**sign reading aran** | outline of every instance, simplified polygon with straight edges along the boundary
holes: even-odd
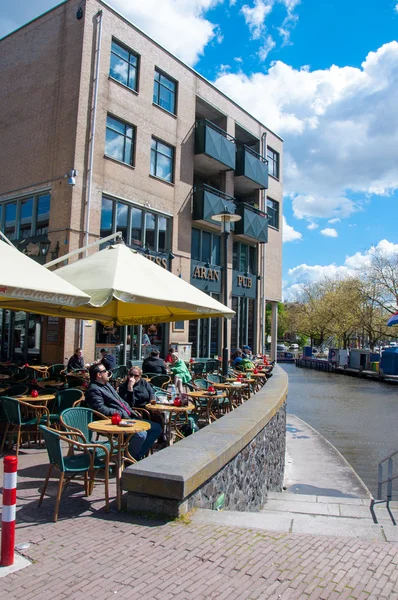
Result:
[[[201,290],[208,292],[221,293],[222,268],[217,265],[209,265],[208,263],[192,260],[191,261],[191,268],[190,283]]]
[[[206,267],[196,266],[195,268],[192,276],[193,278],[204,279],[212,281],[219,281],[220,277],[220,271],[216,269],[208,267]]]

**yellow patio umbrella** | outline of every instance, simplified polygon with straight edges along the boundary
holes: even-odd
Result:
[[[15,310],[23,310],[27,312],[39,312],[38,307],[43,303],[55,309],[58,304],[69,308],[76,307],[89,301],[89,296],[73,285],[42,266],[18,250],[12,245],[0,239],[0,308],[9,308]],[[20,309],[13,307],[20,304],[24,307]]]
[[[57,307],[44,302],[38,304],[34,311],[41,314],[61,317],[96,320],[108,325],[146,324],[215,317],[223,317],[232,318],[235,313],[230,309],[175,275],[122,244],[115,244],[56,271],[58,276],[81,289],[90,296],[90,302],[84,306],[74,307],[69,305]],[[28,310],[24,301],[12,301],[12,310]]]

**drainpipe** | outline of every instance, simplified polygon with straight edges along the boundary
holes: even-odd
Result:
[[[95,16],[97,28],[96,37],[95,62],[94,85],[92,103],[91,126],[89,144],[89,157],[87,173],[86,204],[85,235],[85,243],[86,247],[89,243],[90,211],[91,209],[91,198],[94,156],[95,139],[96,119],[98,98],[99,78],[101,47],[102,23],[103,13],[100,9]],[[81,320],[80,331],[80,347],[84,347],[84,320]],[[83,255],[87,256],[87,250]]]
[[[260,344],[261,354],[265,354],[265,348],[266,344],[265,335],[265,311],[266,307],[265,290],[266,262],[266,244],[261,244],[260,249],[260,273],[261,277],[260,284],[260,333],[261,339]],[[261,154],[266,160],[266,147],[267,149],[266,138],[267,134],[265,131],[261,137]],[[262,201],[259,208],[265,213],[267,213],[266,198],[266,190],[261,190]]]

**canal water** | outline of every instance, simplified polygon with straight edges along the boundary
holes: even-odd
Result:
[[[341,452],[376,497],[378,462],[398,448],[398,385],[381,383],[363,379],[295,367],[295,364],[279,364],[289,376],[289,389],[287,407],[288,412],[298,416],[317,430]],[[396,456],[396,466],[394,470],[398,471],[398,455]],[[398,489],[397,481],[394,489]],[[394,499],[398,497],[394,492]]]

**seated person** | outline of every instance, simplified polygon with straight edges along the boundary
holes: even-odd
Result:
[[[119,414],[123,419],[134,418],[138,418],[128,403],[124,401],[109,383],[108,371],[102,363],[98,363],[91,366],[89,370],[90,380],[90,384],[85,394],[85,399],[88,406],[93,409],[108,417],[112,417],[113,414]],[[162,433],[161,426],[148,420],[151,426],[149,430],[135,433],[131,438],[129,445],[129,453],[137,460],[143,458]]]
[[[84,369],[85,367],[83,356],[81,348],[76,348],[74,355],[71,356],[68,362],[67,367],[67,372],[79,369]]]
[[[160,358],[160,354],[159,351],[154,349],[150,353],[149,357],[145,358],[142,365],[142,371],[144,374],[149,373],[163,374],[167,374],[166,366],[164,360]]]
[[[99,364],[103,364],[106,369],[109,370],[116,368],[116,360],[115,356],[109,353],[107,353],[105,349],[101,349],[100,352],[102,356],[102,357],[99,362]]]
[[[243,357],[243,353],[241,349],[237,348],[232,356],[232,364],[233,368],[241,369],[242,367]]]
[[[170,347],[166,356],[165,361],[166,363],[171,364],[172,360],[172,355],[174,351],[175,350],[171,347]]]
[[[170,369],[171,374],[174,375],[174,382],[179,394],[183,394],[183,385],[190,382],[192,378],[190,373],[184,361],[178,357],[178,353],[174,352],[171,355],[172,360],[171,364]]]
[[[247,358],[250,360],[254,359],[253,358],[252,352],[250,347],[248,345],[244,345],[242,348],[242,358]]]
[[[129,370],[127,378],[119,387],[119,396],[128,403],[130,407],[135,407],[144,408],[146,404],[149,404],[151,400],[155,398],[155,394],[153,389],[149,382],[141,377],[142,373],[141,368],[132,366]]]

